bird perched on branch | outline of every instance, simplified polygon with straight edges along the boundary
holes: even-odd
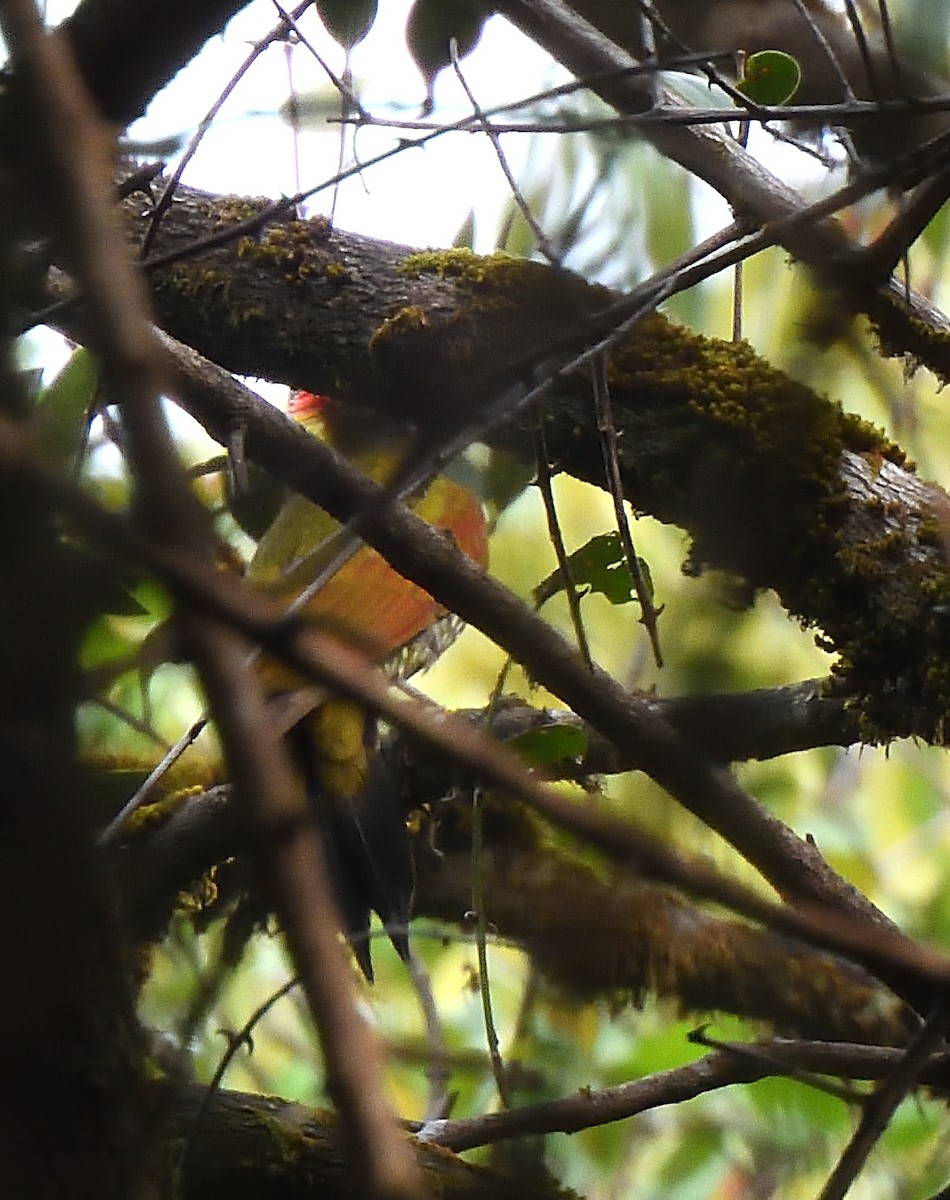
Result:
[[[288,732],[291,753],[315,807],[328,866],[346,934],[366,978],[374,978],[368,940],[371,911],[378,913],[398,953],[406,960],[410,949],[406,934],[414,883],[414,869],[404,815],[378,750],[377,721],[351,700],[332,696],[322,701]],[[324,572],[329,576],[301,604],[300,613],[310,622],[357,645],[380,665],[447,615],[430,595],[397,573],[376,551],[363,544],[333,573],[326,570],[337,549],[332,539],[340,524],[304,497],[292,494],[260,540],[247,572],[249,579],[289,604],[299,599]],[[383,485],[393,480],[412,441],[410,431],[395,431],[383,421],[360,414],[327,397],[301,391],[291,399],[290,414],[310,432],[329,442],[370,478]],[[428,523],[451,534],[462,551],[482,566],[487,558],[486,524],[482,506],[475,494],[441,475],[408,503]],[[287,668],[265,658],[259,668],[266,693],[274,696],[301,687],[303,682]]]

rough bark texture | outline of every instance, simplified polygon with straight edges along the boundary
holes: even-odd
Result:
[[[322,1200],[360,1200],[364,1193],[346,1165],[334,1114],[263,1096],[224,1092],[213,1095],[205,1107],[205,1089],[197,1087],[171,1087],[165,1093],[172,1131],[171,1145],[181,1151],[181,1195],[184,1200],[291,1200],[317,1193]],[[430,1195],[450,1200],[570,1200],[574,1195],[532,1169],[530,1174],[507,1174],[485,1167],[476,1167],[437,1147],[415,1142],[415,1149]],[[182,1138],[191,1138],[183,1150]]]
[[[702,1015],[723,1011],[762,1023],[774,1031],[829,1040],[902,1045],[909,1031],[907,1009],[864,971],[793,939],[710,914],[668,888],[626,876],[597,872],[546,842],[541,829],[513,803],[494,801],[487,813],[482,869],[488,915],[494,929],[524,948],[549,981],[580,1000],[609,997],[614,1003],[638,1003],[648,993],[672,999],[683,1012]],[[160,938],[182,891],[201,897],[207,871],[245,849],[227,788],[218,788],[165,807],[144,820],[141,831],[124,851],[136,867],[125,881],[129,910],[141,938]],[[414,843],[418,879],[413,914],[464,927],[472,896],[470,822],[467,807],[441,805]],[[419,786],[419,774],[428,773],[428,787],[438,796],[450,786],[441,772],[413,767],[404,784]],[[231,866],[229,876],[239,885],[249,877]],[[427,798],[414,790],[408,802],[415,807]]]
[[[640,321],[609,353],[607,376],[620,442],[620,463],[625,494],[637,510],[684,527],[693,537],[692,567],[726,570],[754,589],[774,588],[791,615],[820,630],[824,643],[837,652],[841,692],[858,697],[866,739],[915,734],[939,742],[950,697],[950,582],[943,534],[946,493],[918,479],[898,448],[872,427],[765,363],[746,345],[701,338],[654,314]],[[226,367],[317,391],[328,391],[428,426],[448,428],[520,380],[553,368],[609,326],[608,308],[622,299],[562,271],[497,255],[481,258],[464,251],[419,252],[334,231],[322,220],[306,222],[263,211],[263,203],[184,191],[161,225],[155,251],[183,257],[150,271],[160,321],[171,331]],[[559,469],[602,485],[603,470],[587,373],[561,378],[543,413],[547,443]],[[149,219],[148,203],[138,196],[128,204],[133,229],[143,230]],[[184,257],[203,233],[219,244]],[[502,435],[517,448],[518,434]]]
[[[263,200],[215,196],[181,187],[152,244],[151,261],[178,260],[149,270],[158,318],[169,332],[231,370],[355,400],[425,426],[458,427],[468,411],[478,411],[499,387],[530,373],[547,346],[567,338],[582,347],[587,319],[610,302],[611,294],[569,273],[501,255],[480,258],[467,252],[423,252],[334,230],[322,217],[306,221]],[[138,192],[124,203],[134,232],[142,237],[152,217],[150,200]],[[202,251],[195,246],[210,235],[220,244]]]

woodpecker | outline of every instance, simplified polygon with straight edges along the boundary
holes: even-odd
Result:
[[[371,911],[379,915],[397,952],[406,961],[410,952],[407,934],[414,884],[414,869],[404,816],[379,751],[377,722],[356,703],[338,696],[323,700],[288,732],[289,747],[317,816],[328,867],[346,935],[365,977],[372,982],[373,972],[368,939]],[[368,650],[373,661],[382,664],[447,614],[429,594],[397,573],[376,551],[363,544],[300,608],[305,619]],[[248,579],[290,605],[313,583],[333,554],[320,552],[340,524],[321,509],[297,494],[290,495],[261,539],[247,569]],[[413,442],[411,431],[395,430],[383,420],[353,415],[353,410],[326,396],[301,391],[290,400],[289,413],[309,431],[334,446],[368,477],[383,485],[393,480]],[[423,519],[453,536],[459,548],[480,566],[487,562],[487,532],[483,506],[474,494],[446,476],[439,476],[408,504]],[[299,678],[278,663],[264,659],[259,668],[265,691],[274,696],[301,686]]]

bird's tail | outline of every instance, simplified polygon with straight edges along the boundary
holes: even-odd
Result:
[[[323,753],[311,719],[303,719],[290,734],[293,757],[302,771],[317,816],[327,864],[345,933],[364,974],[371,983],[374,977],[369,945],[370,916],[375,911],[382,921],[397,952],[406,961],[409,955],[408,924],[411,913],[415,876],[410,839],[395,787],[376,745],[376,722],[363,714],[364,757],[358,772],[359,787],[330,787],[320,761]]]

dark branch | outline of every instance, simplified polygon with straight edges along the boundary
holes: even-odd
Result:
[[[122,129],[143,113],[151,100],[199,51],[210,38],[222,32],[228,21],[246,5],[246,0],[170,0],[158,4],[144,0],[86,0],[60,27],[69,40],[87,88],[104,118]]]

